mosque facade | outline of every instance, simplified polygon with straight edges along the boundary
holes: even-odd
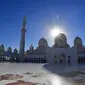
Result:
[[[26,26],[26,18],[25,16],[23,22],[22,26],[21,33],[20,45],[19,54],[15,48],[14,53],[12,53],[12,49],[9,47],[7,51],[4,51],[4,47],[2,44],[0,47],[0,61],[14,61],[21,62],[25,61],[26,62],[41,63],[50,63],[54,64],[58,63],[56,64],[63,63],[74,63],[81,62],[85,62],[85,47],[84,47],[82,39],[79,37],[75,37],[74,41],[72,42],[74,43],[72,47],[70,47],[70,46],[67,42],[67,38],[65,34],[61,33],[57,36],[54,39],[54,44],[50,47],[48,44],[47,40],[45,38],[41,38],[38,42],[38,45],[36,49],[35,47],[35,50],[33,45],[30,45],[29,49],[25,52],[25,42]]]
[[[80,61],[85,61],[85,47],[83,45],[82,39],[79,37],[77,37],[75,38],[73,43],[75,44],[71,47],[70,46],[67,42],[67,36],[66,38],[65,34],[61,33],[57,36],[55,37],[54,41],[54,45],[50,47],[49,48],[48,43],[46,39],[45,38],[41,38],[38,43],[38,45],[36,49],[35,50],[32,44],[27,51],[26,50],[25,55],[24,53],[25,43],[25,29],[26,31],[25,27],[26,23],[24,23],[26,19],[25,19],[23,23],[25,24],[23,24],[24,28],[23,26],[21,33],[20,49],[20,55],[23,55],[25,56],[20,56],[21,59],[24,59],[29,62],[36,62],[41,61],[49,63],[76,63]]]
[[[30,60],[33,61],[31,60],[35,61],[39,59],[39,60],[43,59],[44,60],[48,62],[46,63],[77,63],[79,61],[85,61],[85,48],[82,43],[82,41],[80,37],[76,37],[74,40],[74,44],[71,48],[70,45],[68,45],[66,36],[64,34],[60,33],[58,37],[57,35],[56,38],[54,40],[54,45],[51,47],[49,47],[47,42],[46,39],[42,38],[40,39],[38,43],[38,46],[35,50],[32,44],[30,47],[26,52],[25,58],[30,61]]]

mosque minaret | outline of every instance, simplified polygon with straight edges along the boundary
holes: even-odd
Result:
[[[20,47],[19,56],[20,54],[20,61],[23,61],[24,57],[25,45],[25,38],[26,26],[26,17],[24,17],[22,26],[21,33],[21,34]]]

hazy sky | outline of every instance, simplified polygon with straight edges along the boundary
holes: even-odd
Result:
[[[48,30],[53,28],[54,23],[59,26],[63,28],[61,29],[67,31],[65,32],[68,40],[68,42],[71,46],[73,45],[73,41],[76,36],[78,36],[82,38],[84,44],[85,46],[85,0],[0,0],[0,44],[4,44],[5,48],[8,48],[6,47],[11,46],[13,48],[18,48],[19,50],[20,38],[20,31],[22,27],[22,24],[23,18],[26,14],[27,18],[27,22],[26,29],[27,29],[26,36],[26,49],[29,48],[30,44],[33,44],[35,48],[36,47],[40,38],[43,37],[47,39],[49,46],[53,45],[53,41],[52,37],[47,37],[49,36],[49,32]],[[57,15],[59,16],[57,20]]]

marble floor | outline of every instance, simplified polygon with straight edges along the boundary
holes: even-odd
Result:
[[[68,67],[70,66],[62,65],[52,65],[46,64],[26,63],[0,63],[0,85],[73,85],[75,84],[80,85],[82,81],[83,84],[84,82],[85,77],[84,64],[83,66],[75,65]]]

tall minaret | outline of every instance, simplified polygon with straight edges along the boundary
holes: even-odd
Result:
[[[26,15],[23,20],[23,22],[21,32],[21,36],[20,45],[20,49],[19,53],[20,61],[22,62],[24,60],[24,56],[25,44],[25,36],[26,28],[25,30],[26,24]]]

